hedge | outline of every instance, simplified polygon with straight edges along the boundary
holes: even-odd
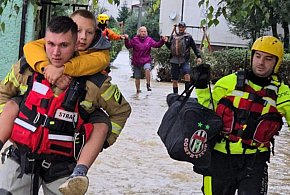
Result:
[[[215,51],[211,53],[207,53],[203,55],[204,62],[211,64],[212,69],[212,73],[211,78],[213,84],[220,78],[226,75],[236,71],[245,67],[249,69],[250,59],[250,51],[246,49],[226,49]],[[169,62],[169,48],[168,50],[165,45],[161,48],[152,51],[152,56],[154,59],[154,66],[158,66],[157,76],[160,81],[170,82],[170,68],[171,66]],[[284,58],[278,73],[285,82],[286,83],[290,83],[290,54],[284,54]],[[194,56],[193,51],[191,55],[190,66],[192,67],[196,66],[194,63],[195,54]]]

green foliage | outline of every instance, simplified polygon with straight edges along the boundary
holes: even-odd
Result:
[[[157,66],[158,67],[157,76],[158,77],[160,81],[170,82],[171,80],[171,65],[169,59],[170,61],[170,50],[164,45],[160,48],[152,49],[151,55],[154,60],[153,62],[153,66]],[[190,65],[191,67],[195,66],[195,54],[194,54],[191,49],[190,62],[191,62]]]
[[[4,8],[5,10],[8,4],[11,3],[11,9],[9,17],[11,17],[13,13],[14,13],[18,14],[22,6],[20,6],[13,0],[1,0],[0,3],[0,32],[5,30],[5,21],[1,21],[1,16],[3,12]],[[71,14],[67,12],[67,8],[64,6],[57,6],[62,8],[60,8],[56,10],[52,9],[52,15],[68,15]],[[64,4],[72,4],[76,3],[83,4],[87,4],[88,1],[86,0],[75,0],[77,1],[68,0],[62,1],[64,0],[56,0],[52,2],[56,2]],[[30,3],[35,7],[35,11],[36,9],[41,2],[38,0],[24,0],[21,2],[26,3]],[[120,2],[120,0],[106,0],[110,3],[119,6]],[[93,0],[93,3],[92,7],[98,7],[98,0]]]
[[[109,0],[107,1],[111,4],[116,4],[118,7],[120,3],[120,0]],[[97,2],[98,4],[98,1]]]
[[[245,68],[250,69],[250,51],[246,49],[230,49],[228,50],[222,50],[211,53],[213,54],[209,54],[207,55],[213,57],[209,60],[206,62],[212,64],[212,82],[214,83],[220,78],[226,75],[241,69]],[[290,83],[290,54],[285,54],[284,57],[283,61],[281,65],[278,73],[281,77],[286,83]],[[247,54],[247,59],[246,56],[246,52]]]
[[[170,72],[171,66],[169,60],[170,55],[170,51],[165,45],[160,48],[153,49],[151,53],[154,60],[154,61],[153,65],[158,67],[157,76],[160,80],[161,81],[170,82],[171,80],[171,76]]]
[[[232,26],[231,30],[235,34],[242,37],[246,38],[250,38],[254,40],[258,37],[264,34],[264,32],[272,28],[272,35],[278,37],[277,27],[276,29],[277,24],[286,22],[288,26],[288,22],[285,21],[290,21],[289,11],[290,13],[290,4],[289,0],[262,0],[264,1],[256,0],[245,0],[241,1],[233,0],[221,0],[217,1],[217,9],[210,5],[210,0],[199,0],[198,5],[199,7],[204,6],[206,13],[206,18],[201,21],[201,26],[205,26],[209,27],[214,26],[219,24],[219,17],[223,16],[229,21]],[[285,29],[284,36],[288,38],[289,30]],[[286,47],[288,47],[288,42],[285,41]]]
[[[158,40],[160,39],[159,28],[159,10],[157,11],[152,11],[154,10],[153,8],[155,4],[150,4],[147,8],[144,16],[142,19],[141,27],[142,26],[146,26],[148,31],[148,35],[153,38],[153,39]],[[137,32],[138,18],[136,14],[137,13],[131,13],[133,14],[129,16],[125,22],[126,22],[125,29],[125,33],[129,35],[130,39],[131,38],[135,36]]]
[[[137,31],[137,27],[138,19],[136,15],[137,14],[133,14],[127,18],[125,28],[124,30],[126,34],[128,34],[130,38],[131,38],[136,35]]]
[[[283,61],[280,67],[279,72],[282,79],[289,85],[290,85],[290,54],[285,54],[284,57]]]
[[[246,49],[230,49],[226,50],[222,50],[216,51],[212,53],[208,53],[203,56],[204,62],[211,64],[211,80],[213,84],[219,79],[224,76],[241,69],[245,68],[250,69],[250,50]],[[163,48],[152,50],[152,56],[154,59],[154,66],[158,66],[157,77],[162,81],[170,82],[170,72],[171,66],[169,61],[169,57],[170,53],[166,46],[161,47]],[[290,84],[290,54],[284,54],[284,58],[278,73],[285,82]],[[190,59],[191,67],[195,66],[194,61],[195,56],[192,54]]]
[[[216,51],[211,54],[207,54],[207,56],[208,60],[206,62],[212,65],[212,78],[211,78],[214,84],[221,77],[236,71],[240,69],[247,67],[248,69],[249,65],[250,57],[250,53],[251,52],[246,49],[230,49],[228,50],[222,50]]]
[[[0,26],[0,32],[2,30],[4,33],[5,29],[5,23],[3,21]]]
[[[9,13],[10,13],[8,17],[10,18],[14,15],[18,15],[20,8],[21,7],[17,4],[13,2],[15,1],[11,0],[4,0],[0,1],[0,33],[1,31],[4,32],[5,30],[5,21],[1,21],[1,17],[3,13],[4,9],[10,9]],[[11,6],[7,8],[8,5],[9,5]]]
[[[127,19],[131,14],[129,10],[129,8],[128,8],[126,3],[124,3],[122,7],[118,10],[118,15],[117,20],[118,22],[122,22],[123,20],[124,24]]]
[[[111,43],[112,46],[110,50],[110,60],[111,62],[115,60],[118,54],[121,50],[123,45],[123,40],[116,41],[112,40]],[[111,31],[112,29],[115,33],[120,34],[120,30],[117,26],[116,28],[111,28]]]
[[[115,18],[114,17],[110,17],[108,25],[108,28],[112,29],[113,28],[119,29],[118,26],[118,24]]]
[[[148,31],[148,33],[152,38],[156,40],[156,41],[160,39],[159,28],[159,14],[157,13],[152,13],[150,14],[146,14],[144,18],[146,19],[144,20],[142,25],[146,26]]]

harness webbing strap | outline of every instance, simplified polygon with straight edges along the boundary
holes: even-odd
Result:
[[[30,110],[28,107],[24,106],[22,106],[21,111],[25,116],[29,116],[28,120],[24,119],[19,119],[18,121],[19,123],[19,120],[23,121],[20,125],[26,128],[27,125],[28,127],[33,126],[31,128],[31,130],[34,125],[36,128],[40,126],[46,127],[50,129],[52,131],[56,131],[62,129],[65,125],[66,127],[66,128],[64,132],[68,132],[75,129],[74,126],[73,122],[64,121],[56,118],[50,117],[49,117],[46,115],[41,114],[34,109]]]
[[[33,189],[33,195],[38,195],[39,187],[38,188],[39,184],[39,180],[40,172],[41,165],[37,160],[34,164],[33,171],[34,172],[33,183],[32,187]]]

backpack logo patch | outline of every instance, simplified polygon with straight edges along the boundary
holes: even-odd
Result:
[[[191,158],[198,158],[204,155],[207,149],[207,143],[206,145],[207,137],[207,132],[204,130],[200,129],[193,133],[193,134],[189,140],[189,138],[185,138],[184,141],[184,150],[187,155]]]

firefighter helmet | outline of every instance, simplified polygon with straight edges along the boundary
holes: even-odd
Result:
[[[98,23],[103,24],[107,23],[105,22],[108,21],[110,19],[108,15],[106,14],[99,14],[97,18]]]
[[[283,44],[280,40],[275,37],[271,36],[263,36],[259,38],[253,43],[252,48],[251,50],[254,51],[257,50],[271,54],[277,57],[277,62],[274,69],[274,73],[277,73],[283,59],[284,51]],[[252,60],[253,55],[253,51],[252,54],[251,58]]]

